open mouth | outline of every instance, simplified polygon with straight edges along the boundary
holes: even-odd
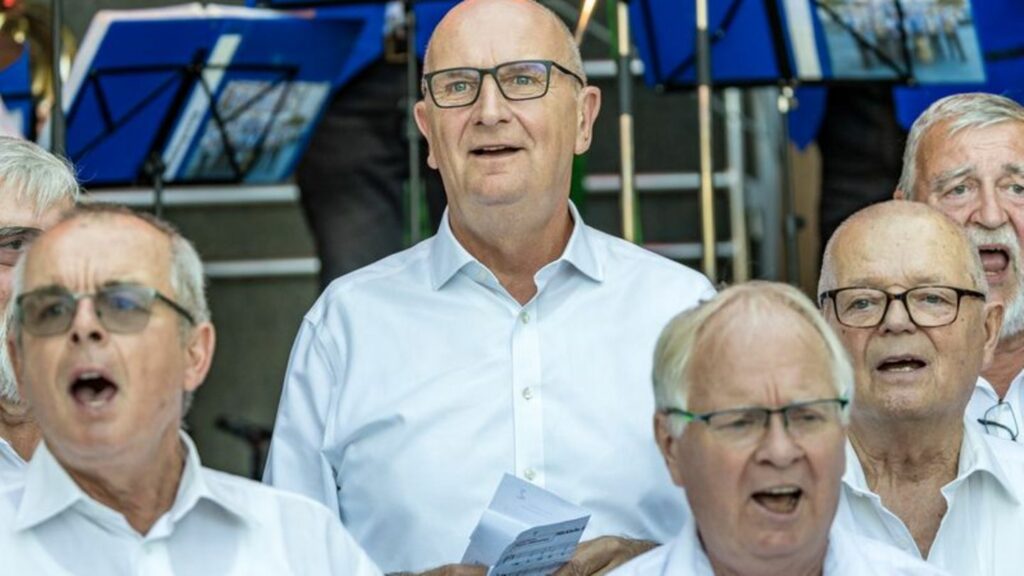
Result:
[[[752,498],[757,504],[771,512],[777,514],[789,514],[795,511],[802,497],[802,489],[794,486],[781,486],[753,493]]]
[[[927,366],[927,362],[913,356],[899,356],[897,357],[889,357],[880,362],[876,367],[877,371],[894,373],[911,372],[921,369]]]
[[[1008,268],[1010,261],[1010,253],[1005,246],[999,245],[985,245],[978,248],[979,253],[986,275],[997,275],[1002,273]]]
[[[510,156],[523,149],[521,148],[513,146],[499,145],[495,145],[491,146],[482,146],[471,149],[470,153],[474,156],[484,158],[501,158]]]
[[[111,401],[118,392],[118,386],[99,372],[84,372],[72,381],[69,390],[76,403],[92,408],[98,408]]]

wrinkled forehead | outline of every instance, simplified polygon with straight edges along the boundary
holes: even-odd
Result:
[[[838,239],[834,263],[835,267],[836,288],[857,285],[885,288],[894,284],[909,288],[917,285],[942,284],[973,289],[972,268],[975,262],[970,245],[961,236],[962,232],[954,225],[944,225],[935,218],[924,218],[917,216],[906,216],[902,218],[892,217],[854,227]]]
[[[781,303],[770,302],[751,306],[743,302],[725,308],[704,326],[702,335],[695,348],[689,376],[692,380],[691,399],[703,394],[715,407],[770,404],[780,398],[786,402],[828,396],[833,389],[829,354],[824,338],[805,316]]]
[[[475,67],[490,67],[504,62],[528,59],[546,59],[565,62],[568,57],[565,35],[552,14],[531,2],[479,2],[455,7],[437,27],[431,39],[425,70],[429,71],[462,66]]]
[[[165,290],[170,287],[170,241],[165,235],[142,220],[120,215],[99,215],[76,218],[61,223],[41,236],[30,249],[26,257],[23,284],[24,291],[44,286],[59,285],[74,291],[90,291],[110,282],[136,282]]]

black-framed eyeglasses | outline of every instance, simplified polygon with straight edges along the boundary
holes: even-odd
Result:
[[[1007,438],[1013,441],[1017,441],[1019,434],[1019,428],[1017,419],[1014,411],[1012,405],[1002,400],[986,410],[982,417],[976,420],[983,425],[987,433],[991,435]]]
[[[900,301],[904,306],[912,323],[920,327],[937,327],[951,324],[957,319],[962,298],[969,297],[985,301],[986,295],[978,291],[954,287],[934,285],[916,287],[899,294],[893,294],[880,289],[867,287],[846,287],[824,292],[819,295],[819,305],[824,307],[826,299],[832,299],[838,321],[845,326],[857,328],[872,328],[878,326],[884,319],[892,301]]]
[[[794,403],[777,408],[757,407],[747,407],[700,413],[695,413],[677,408],[666,408],[662,412],[669,415],[674,415],[684,418],[687,422],[698,421],[704,422],[712,433],[726,441],[739,445],[746,445],[755,443],[763,437],[773,414],[781,414],[784,427],[794,438],[803,438],[842,422],[842,411],[848,403],[848,399],[837,397]]]
[[[140,331],[147,325],[155,302],[161,301],[194,325],[196,320],[185,308],[153,288],[135,283],[119,283],[105,286],[94,293],[73,293],[60,286],[48,286],[20,295],[16,301],[16,312],[19,322],[27,332],[35,336],[45,337],[64,333],[71,327],[80,300],[92,298],[98,319],[106,329],[114,333],[132,333]]]
[[[440,70],[428,73],[423,76],[423,82],[435,105],[441,108],[451,108],[468,106],[474,104],[479,96],[484,76],[489,75],[493,77],[501,93],[507,100],[517,101],[541,98],[546,95],[549,89],[552,67],[572,77],[582,86],[586,84],[581,76],[569,69],[551,60],[523,60],[503,63],[491,68],[458,67]]]

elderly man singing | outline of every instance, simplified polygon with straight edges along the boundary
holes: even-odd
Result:
[[[44,436],[25,472],[23,483],[0,492],[0,556],[5,574],[89,575],[214,574],[375,575],[378,571],[328,511],[316,502],[201,467],[193,442],[180,429],[189,397],[204,380],[214,350],[214,333],[203,292],[202,267],[197,253],[185,239],[161,221],[114,206],[81,207],[37,240],[18,267],[14,291],[16,312],[8,344],[20,388]]]
[[[417,570],[461,560],[473,530],[504,473],[513,473],[588,509],[592,514],[584,539],[606,535],[627,536],[586,541],[572,568],[585,574],[602,569],[649,547],[631,539],[662,541],[678,532],[684,502],[661,464],[648,423],[654,398],[646,382],[657,332],[674,315],[714,291],[701,274],[586,226],[569,197],[573,156],[589,149],[601,93],[587,84],[577,47],[565,25],[546,8],[531,0],[469,0],[454,7],[438,25],[429,45],[416,119],[429,144],[429,162],[441,173],[450,207],[436,235],[417,246],[336,280],[305,316],[290,359],[265,477],[269,483],[308,494],[336,509],[356,539],[385,570]]]
[[[782,284],[753,282],[731,287],[697,309],[680,314],[663,331],[655,350],[654,383],[657,406],[655,425],[657,441],[675,483],[684,488],[693,513],[681,533],[672,542],[642,555],[619,569],[615,575],[759,576],[936,575],[942,572],[890,546],[832,527],[844,468],[845,410],[854,375],[841,344],[809,300],[794,288]]]
[[[49,153],[33,143],[8,137],[0,137],[0,342],[4,341],[7,328],[6,313],[10,299],[13,270],[23,252],[40,233],[54,224],[63,212],[72,208],[79,195],[79,188],[71,167],[67,162]],[[39,431],[26,404],[19,395],[6,350],[0,350],[0,484],[8,480],[17,480],[22,474],[26,459],[30,457],[39,441]]]
[[[988,433],[1023,442],[1021,427],[1024,423],[1024,270],[1021,257],[1021,240],[1024,236],[1024,107],[1006,97],[982,93],[968,93],[951,96],[937,101],[916,120],[908,137],[902,174],[896,197],[925,202],[942,211],[964,226],[980,254],[993,299],[1004,303],[1005,311],[999,342],[991,364],[983,371],[967,409],[970,423],[982,426]]]
[[[1002,305],[988,300],[985,274],[977,252],[961,227],[938,211],[920,203],[893,201],[863,209],[841,225],[826,247],[819,286],[821,310],[851,356],[856,377],[843,494],[837,523],[869,537],[885,541],[952,573],[976,576],[1019,576],[1024,559],[1020,544],[1024,526],[1024,446],[985,433],[975,424],[965,425],[964,412],[980,371],[991,361],[1000,331]]]

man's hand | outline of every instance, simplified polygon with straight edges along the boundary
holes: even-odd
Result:
[[[582,543],[578,547],[574,556],[569,562],[556,572],[554,576],[579,576],[602,575],[635,557],[657,546],[654,542],[622,538],[610,536],[606,536]]]
[[[472,565],[450,564],[421,573],[417,575],[408,572],[388,574],[388,576],[486,576],[488,569],[486,566]]]

